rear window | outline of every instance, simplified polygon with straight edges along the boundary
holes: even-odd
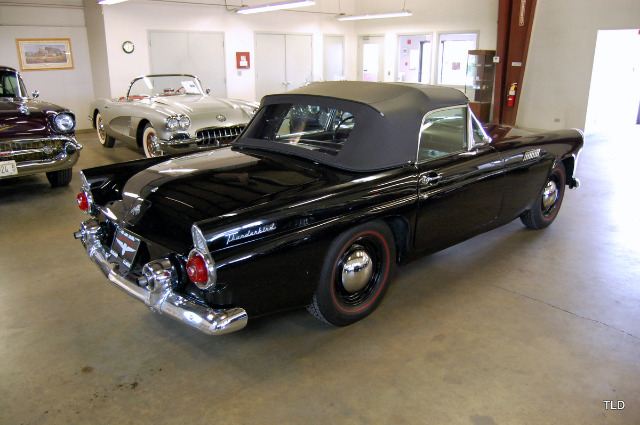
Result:
[[[352,113],[328,107],[302,104],[278,104],[266,106],[258,118],[258,125],[254,126],[252,132],[247,137],[257,139],[267,140],[331,155],[337,155],[349,136],[355,125],[355,119]]]

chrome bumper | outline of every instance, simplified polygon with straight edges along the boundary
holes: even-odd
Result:
[[[169,155],[178,153],[193,152],[201,150],[207,150],[218,147],[218,146],[206,144],[198,147],[198,143],[203,141],[202,140],[195,138],[172,140],[166,140],[157,138],[156,142],[156,146],[158,150],[162,151],[164,155]],[[219,145],[223,147],[227,145]]]
[[[149,270],[150,275],[134,281],[121,276],[117,272],[117,264],[109,262],[109,253],[102,245],[100,239],[100,226],[96,220],[89,220],[82,223],[80,230],[74,233],[75,238],[81,240],[91,260],[95,262],[108,280],[130,295],[146,304],[153,311],[167,315],[200,331],[210,335],[216,335],[233,332],[245,328],[248,318],[244,309],[236,308],[214,310],[196,303],[174,292],[166,278],[168,270],[157,267],[160,262],[154,262],[148,264],[145,269]],[[144,282],[146,287],[139,286],[137,282]],[[149,266],[154,263],[156,267]]]
[[[75,138],[68,136],[58,136],[65,142],[64,151],[57,156],[48,160],[28,161],[16,161],[16,166],[19,174],[10,177],[18,177],[32,175],[40,173],[56,171],[73,167],[77,162],[79,158],[79,151],[83,148],[81,144],[76,141]],[[12,155],[36,152],[41,152],[43,148],[25,149],[7,152],[3,152],[3,156],[7,159],[12,159]],[[30,142],[30,139],[24,139],[16,141],[20,142]]]

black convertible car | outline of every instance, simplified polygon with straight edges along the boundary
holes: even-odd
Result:
[[[577,129],[530,135],[489,137],[470,110],[467,97],[458,90],[434,86],[356,82],[321,82],[284,94],[266,96],[255,116],[232,146],[194,154],[148,159],[82,170],[83,192],[78,195],[79,207],[92,216],[75,235],[110,281],[155,310],[212,335],[242,329],[249,318],[303,306],[320,319],[338,327],[350,324],[370,314],[382,300],[396,267],[414,258],[437,251],[519,218],[529,228],[540,229],[552,223],[559,212],[565,189],[579,186],[574,174],[584,137]]]

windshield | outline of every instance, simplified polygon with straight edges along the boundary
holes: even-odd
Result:
[[[138,78],[133,81],[129,89],[127,97],[151,97],[162,96],[185,95],[204,95],[200,82],[196,77],[187,75],[153,75]]]
[[[349,136],[354,127],[355,120],[353,115],[349,112],[340,110],[334,108],[302,104],[277,104],[267,106],[263,112],[258,125],[247,137],[272,141],[301,148],[320,152],[332,155],[337,155]]]
[[[27,97],[26,89],[21,79],[16,72],[8,71],[4,70],[0,72],[0,97]]]

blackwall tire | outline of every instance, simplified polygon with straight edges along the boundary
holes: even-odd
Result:
[[[70,168],[46,173],[47,178],[52,188],[53,187],[59,187],[68,185],[72,179],[72,170],[73,169]]]
[[[560,161],[552,170],[542,192],[532,208],[524,212],[520,218],[524,225],[531,229],[538,230],[548,227],[556,218],[562,203],[566,186],[566,177],[564,165]]]
[[[361,225],[342,234],[333,241],[325,257],[318,286],[308,310],[321,321],[337,326],[347,326],[367,316],[376,309],[385,294],[395,269],[396,250],[393,234],[383,222],[372,222]]]

